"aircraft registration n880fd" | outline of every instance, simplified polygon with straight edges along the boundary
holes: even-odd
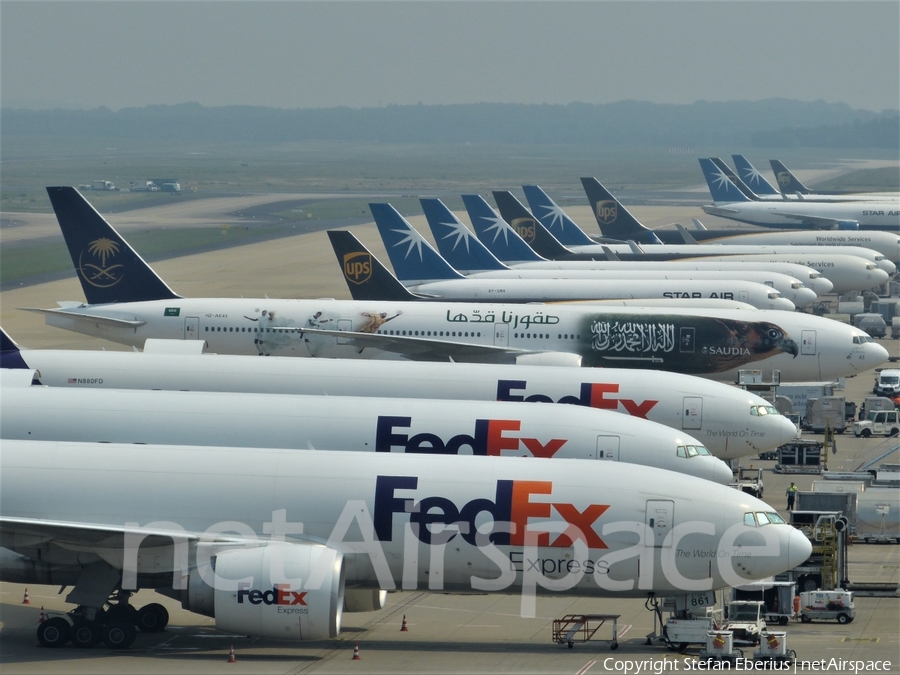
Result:
[[[812,550],[808,540],[765,503],[733,488],[653,468],[579,460],[544,462],[514,458],[454,457],[178,446],[146,446],[5,441],[0,459],[0,529],[3,545],[27,558],[6,557],[0,571],[3,580],[76,585],[66,600],[80,605],[69,619],[80,628],[89,609],[101,609],[118,586],[120,603],[136,587],[156,588],[181,600],[186,609],[215,617],[217,628],[242,635],[295,640],[327,639],[339,635],[345,591],[365,589],[522,593],[521,615],[535,616],[537,594],[633,597],[688,595],[763,579],[801,564]],[[38,638],[49,646],[61,646],[72,631],[68,619],[39,627]],[[103,631],[111,646],[127,646],[121,619],[107,611]]]
[[[450,455],[463,454],[566,459],[575,458],[632,462],[669,469],[723,483],[731,482],[732,470],[690,434],[651,421],[593,408],[488,401],[342,397],[216,392],[149,391],[129,389],[72,389],[31,385],[33,371],[5,371],[0,391],[0,435],[3,439],[237,446],[251,446],[302,450],[322,448],[368,452]]]
[[[57,309],[41,309],[48,324],[138,347],[148,338],[202,339],[217,353],[362,358],[392,358],[648,368],[734,379],[741,368],[779,369],[784,380],[813,380],[852,375],[876,367],[888,359],[887,351],[858,329],[828,319],[793,312],[696,309],[686,310],[632,307],[610,308],[587,305],[506,305],[502,304],[223,298],[184,298],[178,297],[73,188],[48,188],[88,303],[73,303]],[[363,253],[346,258],[342,267],[349,283],[374,285],[372,260]]]
[[[203,341],[147,341],[143,352],[48,350],[20,350],[1,329],[0,366],[39,371],[41,384],[68,388],[151,389],[376,397],[427,398],[566,403],[622,413],[681,430],[700,440],[717,458],[728,459],[770,451],[796,438],[796,427],[763,399],[736,387],[703,378],[662,371],[615,369],[584,369],[548,366],[370,361],[335,359],[298,359],[199,354]],[[184,354],[185,348],[193,347],[193,354]]]

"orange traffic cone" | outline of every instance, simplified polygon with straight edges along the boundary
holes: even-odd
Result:
[[[355,660],[356,661],[361,660],[358,643],[356,643],[354,648],[353,655],[351,660]]]
[[[30,601],[27,587],[26,586],[24,593],[24,595],[23,600],[21,604],[31,604]]]
[[[44,622],[45,621],[45,617],[44,608],[42,605],[41,608],[39,619],[39,624]]]
[[[236,663],[236,659],[233,647],[233,645],[231,645],[229,657],[227,661],[227,663]]]
[[[407,620],[405,614],[403,615],[402,624],[400,630],[402,632],[408,632],[409,630],[407,623]]]

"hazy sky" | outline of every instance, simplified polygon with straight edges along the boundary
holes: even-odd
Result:
[[[603,103],[627,99],[672,103],[782,97],[808,101],[821,99],[876,111],[900,106],[900,4],[897,0],[825,2],[650,1],[421,2],[275,2],[248,0],[228,2],[172,1],[60,2],[4,0],[0,3],[0,104],[12,107],[118,108],[190,102],[211,106],[243,104],[290,108],[491,102],[548,103]]]

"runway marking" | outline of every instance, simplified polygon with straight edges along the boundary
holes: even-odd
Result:
[[[845,637],[840,641],[845,642],[865,642],[876,643],[880,641],[880,638],[877,637],[873,638],[857,638]]]
[[[583,668],[578,671],[577,671],[576,675],[584,675],[592,666],[596,664],[596,660],[590,660]]]
[[[457,624],[457,627],[462,627],[485,628],[501,628],[501,625],[472,624]]]
[[[484,612],[474,610],[455,608],[448,608],[424,605],[416,605],[416,608],[430,609],[444,612],[449,611],[454,611],[490,615],[522,618],[520,614],[512,613]],[[550,617],[539,616],[535,617],[528,617],[545,620],[551,620],[557,617]]]
[[[620,639],[631,629],[632,625],[630,624],[626,624],[621,628],[617,634],[617,639]]]

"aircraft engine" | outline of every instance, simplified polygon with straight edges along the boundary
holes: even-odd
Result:
[[[344,611],[351,613],[377,611],[383,609],[386,603],[387,591],[376,589],[346,589],[344,595]]]
[[[226,587],[213,589],[201,579],[196,570],[190,574],[187,591],[182,593],[182,604],[185,609],[215,617],[217,629],[265,638],[299,640],[316,640],[334,638],[340,633],[344,598],[345,569],[343,554],[320,544],[275,544],[253,549],[239,549],[224,551],[216,556],[215,573],[222,580],[234,580],[229,584],[218,584]]]
[[[539,352],[541,353],[523,354],[516,356],[516,365],[525,365],[558,366],[581,367],[582,359],[580,355],[574,353],[556,352]]]

